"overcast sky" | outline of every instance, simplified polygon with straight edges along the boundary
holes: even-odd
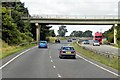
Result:
[[[118,15],[118,3],[120,0],[20,0],[25,3],[25,7],[27,7],[29,11],[30,14],[32,15],[36,14],[37,15],[84,15],[82,16],[91,15]],[[109,29],[112,25],[85,25],[87,26],[79,25],[67,25],[67,28],[69,32],[66,34],[68,35],[74,30],[79,30],[83,31],[88,30],[92,30],[93,32],[93,33],[97,31],[101,31],[103,32]],[[59,25],[53,25],[53,28],[51,29],[54,29],[57,35],[58,26],[61,26]]]

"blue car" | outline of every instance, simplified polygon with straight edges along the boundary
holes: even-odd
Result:
[[[47,41],[40,41],[39,46],[38,44],[38,48],[47,48],[48,46],[47,45]]]

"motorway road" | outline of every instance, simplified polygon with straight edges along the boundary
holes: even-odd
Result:
[[[114,75],[100,68],[99,68],[77,56],[77,59],[59,59],[58,56],[59,50],[58,50],[61,46],[65,45],[69,45],[69,43],[65,41],[61,42],[63,43],[57,44],[49,44],[49,48],[47,49],[40,49],[36,47],[32,49],[16,59],[12,62],[2,69],[2,77],[5,78],[59,78],[57,77],[66,78],[116,78],[118,77]]]
[[[120,55],[118,52],[120,51],[120,47],[119,49],[108,45],[103,45],[97,46],[93,46],[93,40],[89,40],[90,44],[84,44],[80,45],[83,46],[91,50],[99,52],[103,54],[105,54],[107,52],[111,53],[109,54]]]

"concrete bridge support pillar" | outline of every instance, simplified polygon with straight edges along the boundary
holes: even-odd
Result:
[[[117,38],[116,37],[117,33],[117,29],[116,28],[117,24],[114,24],[114,44],[118,45],[117,44]]]
[[[41,25],[40,25],[37,23],[35,23],[36,27],[36,41],[39,42],[40,40],[40,35]]]

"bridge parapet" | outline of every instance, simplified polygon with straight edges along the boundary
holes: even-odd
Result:
[[[116,15],[86,15],[88,16],[82,15],[32,15],[31,18],[54,18],[58,19],[56,18],[63,19],[118,19],[118,16]]]

